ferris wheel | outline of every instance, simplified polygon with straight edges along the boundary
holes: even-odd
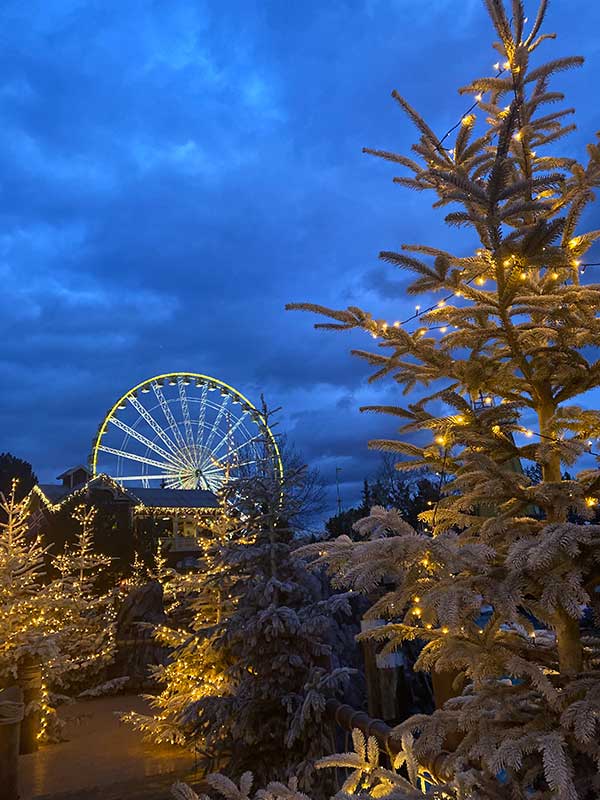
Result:
[[[216,492],[228,480],[257,473],[281,476],[282,466],[277,444],[263,414],[244,396],[226,383],[203,374],[176,372],[152,377],[132,388],[113,405],[98,430],[91,454],[92,475],[106,474],[123,485],[175,489],[204,489]]]

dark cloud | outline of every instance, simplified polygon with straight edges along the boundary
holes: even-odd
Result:
[[[0,54],[0,175],[0,317],[2,390],[0,446],[30,460],[43,480],[86,458],[98,423],[116,397],[137,382],[158,372],[182,369],[216,374],[256,400],[262,391],[273,406],[283,405],[282,423],[308,461],[322,468],[331,486],[340,465],[345,503],[355,501],[363,475],[376,468],[377,456],[366,449],[367,439],[394,432],[393,421],[358,414],[358,406],[382,395],[393,401],[395,388],[366,385],[366,366],[347,354],[351,346],[365,347],[364,335],[334,335],[313,331],[310,316],[284,312],[286,301],[310,300],[333,306],[361,304],[376,315],[399,319],[411,312],[415,301],[405,295],[406,275],[376,260],[378,251],[418,241],[459,248],[467,245],[430,210],[430,199],[392,185],[393,168],[360,154],[363,144],[407,152],[415,134],[389,96],[392,87],[403,91],[442,134],[465,108],[454,89],[489,68],[491,31],[481,2],[444,0],[424,4],[398,0],[308,0],[304,3],[176,0],[167,4],[49,0],[38,15],[16,0],[7,0],[0,11],[4,42]],[[590,32],[599,28],[600,9],[593,4],[554,0],[548,27],[562,29],[555,55],[585,51],[587,66],[561,80],[578,110],[580,130],[571,142],[582,156],[584,144],[600,126],[596,104],[589,102],[600,67],[600,49]]]

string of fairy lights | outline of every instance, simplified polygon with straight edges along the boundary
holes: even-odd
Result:
[[[429,313],[441,308],[449,302],[462,296],[461,290],[455,290],[431,305],[423,309],[418,304],[415,308],[415,312],[403,320],[394,322],[392,326],[385,323],[381,326],[384,334],[389,327],[402,327],[415,320],[420,320]],[[454,149],[443,147],[444,141],[470,117],[472,113],[482,102],[484,93],[480,92],[475,97],[474,101],[461,115],[456,123],[450,127],[438,141],[436,145],[439,152],[454,154]],[[574,259],[564,266],[572,269],[576,268],[582,276],[588,267],[600,267],[600,261],[581,262],[580,260]],[[465,282],[464,286],[470,286],[474,283],[483,286],[486,281],[485,274],[488,270],[488,267]],[[510,61],[502,63],[498,62],[493,65],[495,72],[494,78],[500,77],[511,68]],[[439,326],[428,326],[412,332],[422,336],[426,331],[438,330],[444,334],[449,326],[443,325]],[[527,279],[527,273],[522,270],[519,277],[523,280]],[[552,272],[552,278],[557,281],[560,277],[557,272]],[[578,236],[571,240],[571,245],[577,241]],[[372,332],[373,337],[377,338],[377,332]],[[515,99],[518,104],[518,98],[515,89]],[[519,132],[514,137],[520,138]],[[509,106],[503,110],[508,111]]]
[[[406,317],[391,324],[374,322],[370,332],[374,339],[382,335],[387,338],[389,329],[403,328],[414,321],[423,321],[427,315],[445,307],[447,303],[464,296],[462,289],[456,289],[425,308],[416,304],[414,312]],[[442,146],[448,137],[471,117],[472,112],[480,106],[484,93],[480,92],[475,97],[474,101],[463,113],[455,124],[450,127],[438,141],[436,146],[439,152],[443,152],[452,158],[455,150]],[[432,510],[432,528],[435,524],[436,516],[447,474],[447,465],[449,453],[444,436],[437,436],[436,441],[444,447],[442,463],[437,491],[437,497]],[[564,446],[574,446],[581,450],[579,442],[568,441],[539,432],[526,427],[521,427],[516,430],[528,438],[536,436],[543,440]],[[588,267],[600,267],[600,261],[583,262],[574,258],[564,266],[583,275]],[[441,325],[429,325],[406,332],[419,336],[436,329],[445,334],[452,325]],[[489,265],[483,270],[462,283],[464,288],[475,284],[481,286],[485,284]],[[509,61],[493,64],[496,79],[512,68]],[[593,440],[588,440],[585,449],[587,454],[600,458],[600,453],[593,450]],[[590,497],[585,499],[588,506],[596,506],[599,500]],[[517,92],[513,74],[513,88],[520,120]],[[576,247],[580,237],[575,237],[569,241],[569,247]],[[519,279],[526,280],[528,276],[527,272],[521,268]],[[559,280],[560,276],[556,269],[551,274],[552,280]],[[484,399],[484,405],[493,405],[493,399],[489,396]],[[504,262],[504,266],[510,267],[513,256]],[[520,133],[516,133],[515,138],[520,140]],[[511,107],[506,107],[503,111],[508,112]]]
[[[404,319],[396,321],[391,325],[385,322],[378,326],[378,330],[371,331],[372,338],[375,338],[382,333],[385,334],[391,328],[400,328],[416,320],[421,320],[428,314],[442,308],[449,302],[457,298],[463,297],[464,293],[459,289],[446,295],[439,300],[424,308],[420,305],[415,305],[415,311]],[[423,335],[429,331],[438,330],[444,334],[451,325],[441,325],[439,326],[429,325],[424,328],[418,328],[410,333],[419,335]],[[464,282],[464,286],[471,286],[475,283],[483,286],[486,282],[485,273],[487,269],[475,275]],[[579,268],[582,275],[587,267],[596,267],[600,266],[600,261],[598,262],[578,262],[574,265]],[[521,279],[525,280],[527,276],[526,272],[521,272]],[[556,273],[552,273],[557,277]]]

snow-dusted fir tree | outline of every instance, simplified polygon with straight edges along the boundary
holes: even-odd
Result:
[[[7,682],[16,678],[20,664],[26,656],[46,659],[58,652],[54,630],[56,616],[48,594],[43,585],[46,550],[39,538],[29,539],[28,534],[28,514],[26,502],[16,500],[17,482],[13,481],[9,497],[0,494],[0,506],[3,516],[0,520],[0,681]]]
[[[582,216],[600,182],[600,148],[590,144],[587,163],[581,165],[562,145],[573,109],[556,106],[563,96],[549,86],[554,74],[582,63],[578,57],[539,62],[538,46],[554,35],[540,33],[547,2],[527,22],[521,1],[485,0],[499,40],[495,45],[500,57],[496,76],[474,80],[460,92],[474,99],[474,111],[463,118],[452,149],[446,149],[422,117],[395,91],[393,97],[421,132],[411,158],[379,150],[367,151],[409,171],[395,182],[418,191],[433,190],[437,207],[455,206],[445,217],[449,225],[465,227],[479,242],[472,252],[458,255],[432,245],[404,245],[401,252],[382,252],[382,260],[415,274],[408,293],[437,295],[438,302],[408,326],[376,319],[356,306],[339,311],[308,304],[292,306],[331,317],[330,329],[362,329],[379,341],[378,351],[356,353],[376,368],[374,378],[386,376],[408,391],[423,390],[411,406],[370,408],[402,420],[402,440],[376,441],[371,446],[396,452],[403,468],[425,467],[447,478],[440,501],[424,514],[433,535],[416,532],[394,512],[376,508],[362,526],[372,540],[355,544],[345,537],[325,546],[324,558],[343,584],[368,590],[391,576],[396,584],[370,611],[374,617],[388,616],[391,624],[374,632],[392,649],[415,637],[426,643],[418,663],[422,669],[454,672],[467,683],[461,694],[431,716],[411,719],[403,730],[420,732],[413,749],[422,764],[442,763],[450,781],[446,796],[477,798],[562,798],[588,800],[599,796],[600,675],[583,624],[585,608],[600,611],[600,526],[567,522],[569,508],[589,519],[600,496],[600,471],[589,468],[570,480],[561,480],[561,466],[572,468],[600,434],[600,412],[578,405],[578,398],[600,385],[600,285],[592,283],[593,269],[581,276],[585,256],[600,232],[581,230]],[[519,459],[541,465],[543,480],[536,485],[516,467]],[[492,609],[486,623],[479,618],[484,607]]]
[[[221,514],[215,518],[212,536],[197,571],[170,579],[168,590],[180,606],[188,606],[194,614],[188,627],[162,628],[156,632],[160,641],[173,649],[170,662],[154,672],[164,690],[152,700],[154,716],[127,715],[127,720],[156,740],[168,740],[191,746],[234,776],[250,766],[262,779],[297,771],[309,782],[312,769],[309,761],[331,750],[331,730],[321,722],[325,699],[345,682],[347,672],[331,662],[335,610],[347,606],[345,597],[324,600],[321,583],[293,555],[296,546],[293,523],[306,515],[306,499],[313,496],[305,484],[305,470],[297,467],[287,471],[285,478],[260,476],[235,480],[223,493]]]
[[[227,756],[227,774],[240,774],[249,768],[262,780],[296,773],[306,788],[313,782],[313,760],[332,748],[331,729],[323,720],[325,698],[332,695],[346,683],[348,671],[333,662],[331,643],[334,637],[335,615],[348,610],[345,596],[324,599],[320,580],[308,573],[303,563],[293,556],[298,544],[294,530],[294,521],[303,515],[306,493],[304,468],[288,469],[284,478],[257,475],[235,482],[228,493],[239,519],[237,528],[223,543],[218,556],[219,569],[230,591],[232,607],[218,640],[226,655],[225,677],[229,690],[199,702],[197,708],[199,727],[215,751]]]
[[[74,509],[73,516],[79,526],[74,543],[52,559],[52,569],[58,571],[60,577],[47,587],[54,594],[65,598],[64,607],[59,619],[57,637],[59,657],[48,662],[46,669],[53,689],[69,692],[87,690],[104,681],[103,669],[113,660],[115,648],[115,614],[116,592],[100,592],[96,586],[102,573],[111,563],[111,558],[94,551],[94,532],[95,508],[81,505]]]
[[[197,723],[196,704],[204,698],[228,691],[224,648],[215,642],[231,609],[228,581],[219,566],[219,553],[222,542],[237,529],[238,520],[232,510],[222,503],[220,512],[210,523],[211,538],[206,538],[206,547],[199,561],[198,568],[184,573],[179,573],[167,567],[166,559],[161,549],[157,552],[152,577],[162,584],[169,622],[156,628],[154,634],[158,643],[172,651],[168,663],[152,668],[152,676],[161,688],[159,693],[149,697],[153,712],[150,716],[132,712],[122,718],[155,742],[168,742],[194,747],[199,753],[207,753],[207,742]]]
[[[14,484],[9,498],[0,495],[1,507],[5,521],[0,521],[0,684],[20,681],[22,666],[41,668],[42,690],[38,703],[41,711],[41,728],[38,739],[53,735],[52,693],[74,693],[88,689],[103,680],[103,668],[112,659],[114,636],[112,595],[99,595],[93,588],[100,568],[110,559],[94,554],[92,534],[93,513],[79,508],[76,513],[81,529],[74,548],[53,558],[38,537],[31,538],[28,528],[29,507],[27,499],[17,503]]]

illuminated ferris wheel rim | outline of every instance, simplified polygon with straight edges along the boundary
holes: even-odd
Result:
[[[161,389],[165,381],[170,385],[180,386],[180,382],[187,385],[195,380],[196,387],[203,386],[210,390],[218,389],[222,395],[233,398],[233,402],[241,404],[244,413],[234,427],[239,426],[247,413],[251,419],[263,433],[271,453],[270,459],[275,475],[281,479],[283,472],[281,456],[276,440],[263,415],[249,399],[231,385],[217,378],[201,373],[186,371],[175,371],[154,376],[142,381],[123,394],[113,405],[105,416],[94,439],[90,465],[93,476],[104,473],[104,469],[98,470],[98,457],[101,452],[121,452],[102,446],[102,440],[109,428],[109,424],[117,419],[117,411],[127,407],[127,400],[136,399],[138,392],[149,392],[153,388],[158,399],[157,388]],[[119,482],[138,479],[136,477],[118,476],[110,476]],[[128,428],[130,434],[135,432],[130,426],[115,423],[117,427]],[[170,485],[165,488],[191,488],[188,486]],[[122,454],[124,457],[139,461],[143,459]],[[184,460],[189,462],[191,455],[185,452]],[[154,476],[138,476],[150,480]],[[146,437],[134,436],[140,441]],[[212,409],[216,409],[215,404],[211,404]],[[248,443],[257,440],[251,438]],[[146,444],[150,444],[150,440],[145,440]]]

